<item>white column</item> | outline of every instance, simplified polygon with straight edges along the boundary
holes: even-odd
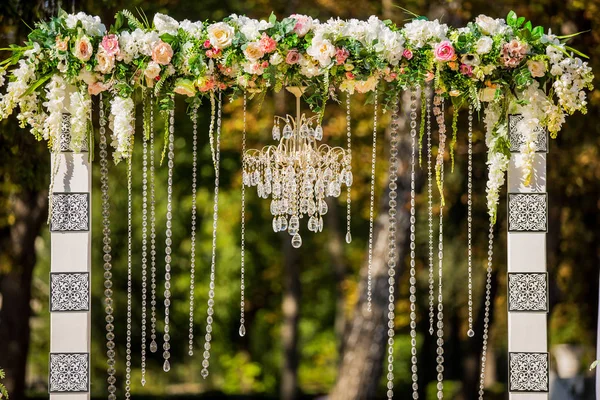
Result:
[[[87,152],[75,153],[70,150],[70,115],[66,103],[63,119],[59,153],[52,157],[52,171],[56,172],[51,198],[50,219],[51,243],[50,303],[51,320],[50,327],[51,332],[49,375],[49,391],[51,400],[88,400],[90,396],[90,357],[91,323],[90,297],[91,291],[91,169]]]
[[[543,131],[539,131],[534,160],[534,175],[529,186],[525,186],[523,172],[519,166],[521,156],[519,149],[523,139],[516,127],[522,115],[509,115],[509,135],[511,143],[511,156],[508,174],[508,233],[507,237],[508,253],[508,318],[509,376],[508,383],[511,400],[547,400],[549,388],[549,359],[547,339],[548,285],[546,261],[546,242],[548,203],[546,184],[547,133]]]

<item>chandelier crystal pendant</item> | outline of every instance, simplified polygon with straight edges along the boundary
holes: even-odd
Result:
[[[301,110],[301,97],[304,92],[305,87],[287,87],[286,89],[296,97],[296,117],[289,115],[285,117],[275,116],[274,125],[272,131],[273,139],[279,141],[278,145],[265,146],[262,150],[253,149],[246,151],[243,170],[243,184],[249,187],[256,186],[259,197],[266,199],[271,198],[270,210],[273,216],[273,228],[275,232],[286,231],[292,236],[291,243],[294,248],[298,248],[303,244],[300,232],[300,221],[306,217],[308,230],[315,233],[323,231],[323,217],[329,209],[324,197],[340,197],[343,185],[349,188],[352,184],[351,156],[348,150],[317,143],[323,139],[323,131],[318,114],[308,118]]]

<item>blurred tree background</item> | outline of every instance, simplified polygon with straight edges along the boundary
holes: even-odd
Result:
[[[292,399],[332,394],[332,398],[351,399],[344,391],[355,376],[363,387],[359,398],[383,398],[385,389],[381,371],[383,356],[382,317],[362,317],[358,311],[364,299],[365,258],[368,240],[369,168],[373,110],[359,95],[353,97],[352,117],[355,183],[352,188],[352,244],[344,244],[344,203],[331,203],[324,234],[305,234],[302,248],[294,251],[289,244],[289,235],[272,233],[267,201],[259,199],[252,190],[247,190],[246,257],[246,305],[247,335],[239,338],[240,192],[240,165],[241,101],[225,102],[217,257],[216,306],[211,374],[206,381],[200,377],[211,247],[213,174],[207,135],[210,111],[204,106],[199,119],[200,132],[196,311],[196,354],[187,356],[187,341],[191,191],[191,124],[182,101],[177,108],[174,229],[172,333],[172,371],[163,374],[160,352],[150,356],[148,384],[140,386],[139,356],[134,356],[132,392],[136,398],[181,396],[213,398],[239,396]],[[5,369],[12,400],[46,395],[49,341],[48,284],[50,249],[46,224],[49,152],[26,131],[19,128],[14,117],[0,124],[0,366]],[[396,6],[460,27],[481,13],[503,18],[511,9],[560,35],[592,30],[572,40],[572,45],[590,56],[596,73],[600,74],[600,0],[539,0],[534,2],[469,0],[447,1],[411,0],[404,1],[292,0],[206,0],[197,2],[181,0],[74,0],[9,0],[0,1],[0,47],[24,41],[30,24],[53,13],[58,6],[97,15],[109,26],[117,10],[141,8],[150,17],[160,11],[180,20],[218,20],[234,12],[264,19],[273,11],[279,16],[302,12],[325,21],[328,17],[366,18],[374,13],[402,24],[409,16]],[[589,115],[569,117],[558,139],[552,141],[548,159],[549,199],[548,267],[550,282],[549,345],[570,344],[584,350],[580,371],[583,375],[594,357],[600,254],[600,154],[600,125],[594,122],[600,114],[600,92],[590,94]],[[477,336],[473,340],[466,337],[466,112],[461,113],[456,171],[447,175],[445,294],[447,399],[476,399],[481,332],[487,232],[485,204],[486,154],[481,123],[475,130],[475,305]],[[506,398],[506,215],[500,212],[495,250],[494,307],[486,383],[489,399]],[[126,276],[126,167],[122,164],[110,170],[113,246],[119,385],[124,383]],[[92,376],[92,396],[105,397],[105,350],[101,250],[99,169],[94,167],[93,223]],[[418,194],[419,369],[422,398],[433,399],[435,372],[434,342],[427,332],[426,194]],[[407,260],[400,264],[396,327],[396,397],[406,398],[410,384]],[[291,111],[292,100],[283,94],[270,94],[259,111],[258,101],[249,101],[248,127],[249,147],[260,147],[269,142],[273,114]],[[345,111],[333,103],[327,108],[325,134],[329,144],[345,144]],[[384,204],[387,171],[385,130],[388,117],[382,117],[379,128],[376,204]],[[166,170],[163,166],[157,170],[158,261],[163,259]],[[134,295],[141,286],[141,213],[134,213]],[[376,275],[383,266],[382,255],[375,267],[375,301],[386,302],[385,276]],[[139,355],[140,298],[134,298],[133,350]],[[134,204],[141,204],[141,156],[134,159]],[[360,340],[347,340],[352,327],[359,327]],[[385,228],[384,217],[377,224],[377,232]],[[386,209],[380,205],[377,215],[384,215]],[[163,286],[159,280],[159,305]]]

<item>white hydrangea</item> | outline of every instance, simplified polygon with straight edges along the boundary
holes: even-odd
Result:
[[[131,146],[131,141],[134,134],[135,114],[135,106],[132,98],[124,98],[116,95],[111,102],[110,128],[112,132],[112,140],[111,144],[114,149],[113,156],[115,163],[130,156]]]
[[[164,14],[158,13],[154,15],[153,23],[160,36],[165,33],[173,35],[176,35],[179,28],[179,22],[173,18]]]
[[[417,48],[421,48],[427,44],[436,43],[445,40],[448,32],[448,26],[445,24],[440,24],[438,20],[429,21],[427,20],[414,20],[406,25],[403,30],[405,36],[410,43]]]
[[[200,39],[201,38],[203,25],[202,22],[193,22],[186,19],[186,20],[182,21],[180,25],[180,27],[190,35],[196,39]]]
[[[258,39],[261,35],[263,31],[273,26],[272,24],[264,20],[258,20],[249,18],[245,16],[239,16],[233,13],[230,17],[232,22],[237,25],[240,31],[244,36],[246,40],[251,41]]]
[[[126,31],[122,32],[119,38],[120,51],[117,59],[126,63],[131,63],[132,60],[137,58],[141,55],[147,56],[151,56],[154,45],[160,40],[159,33],[155,31],[146,32],[138,28],[131,33]]]
[[[70,94],[71,129],[71,137],[70,142],[71,150],[78,152],[82,150],[85,138],[88,133],[88,128],[90,119],[92,104],[90,94],[86,91],[76,91]]]
[[[48,116],[44,122],[43,137],[45,140],[49,140],[56,145],[61,131],[63,106],[66,94],[66,85],[65,81],[61,75],[56,74],[51,78],[50,82],[46,85],[45,89],[47,101],[42,104],[47,110]]]
[[[74,29],[79,21],[81,21],[83,28],[88,35],[93,36],[102,36],[106,33],[106,29],[105,25],[101,23],[100,17],[96,16],[91,16],[86,14],[82,12],[75,14],[69,14],[66,19],[66,24],[68,29]]]

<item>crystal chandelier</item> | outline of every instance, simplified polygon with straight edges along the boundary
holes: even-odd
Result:
[[[342,185],[351,186],[353,179],[349,152],[341,147],[331,147],[325,144],[319,144],[323,137],[323,129],[320,124],[319,115],[315,115],[309,118],[301,112],[301,104],[300,99],[304,91],[303,87],[287,87],[286,89],[296,97],[296,117],[289,115],[285,117],[275,116],[272,134],[274,140],[279,141],[277,145],[267,146],[260,150],[254,149],[245,152],[243,162],[243,184],[249,187],[256,186],[259,197],[266,199],[271,197],[270,210],[273,216],[273,228],[274,232],[287,231],[292,237],[291,242],[293,247],[298,248],[303,244],[300,234],[300,221],[306,216],[308,231],[321,232],[323,228],[323,216],[328,212],[328,206],[325,200],[326,196],[339,197],[342,190]]]

